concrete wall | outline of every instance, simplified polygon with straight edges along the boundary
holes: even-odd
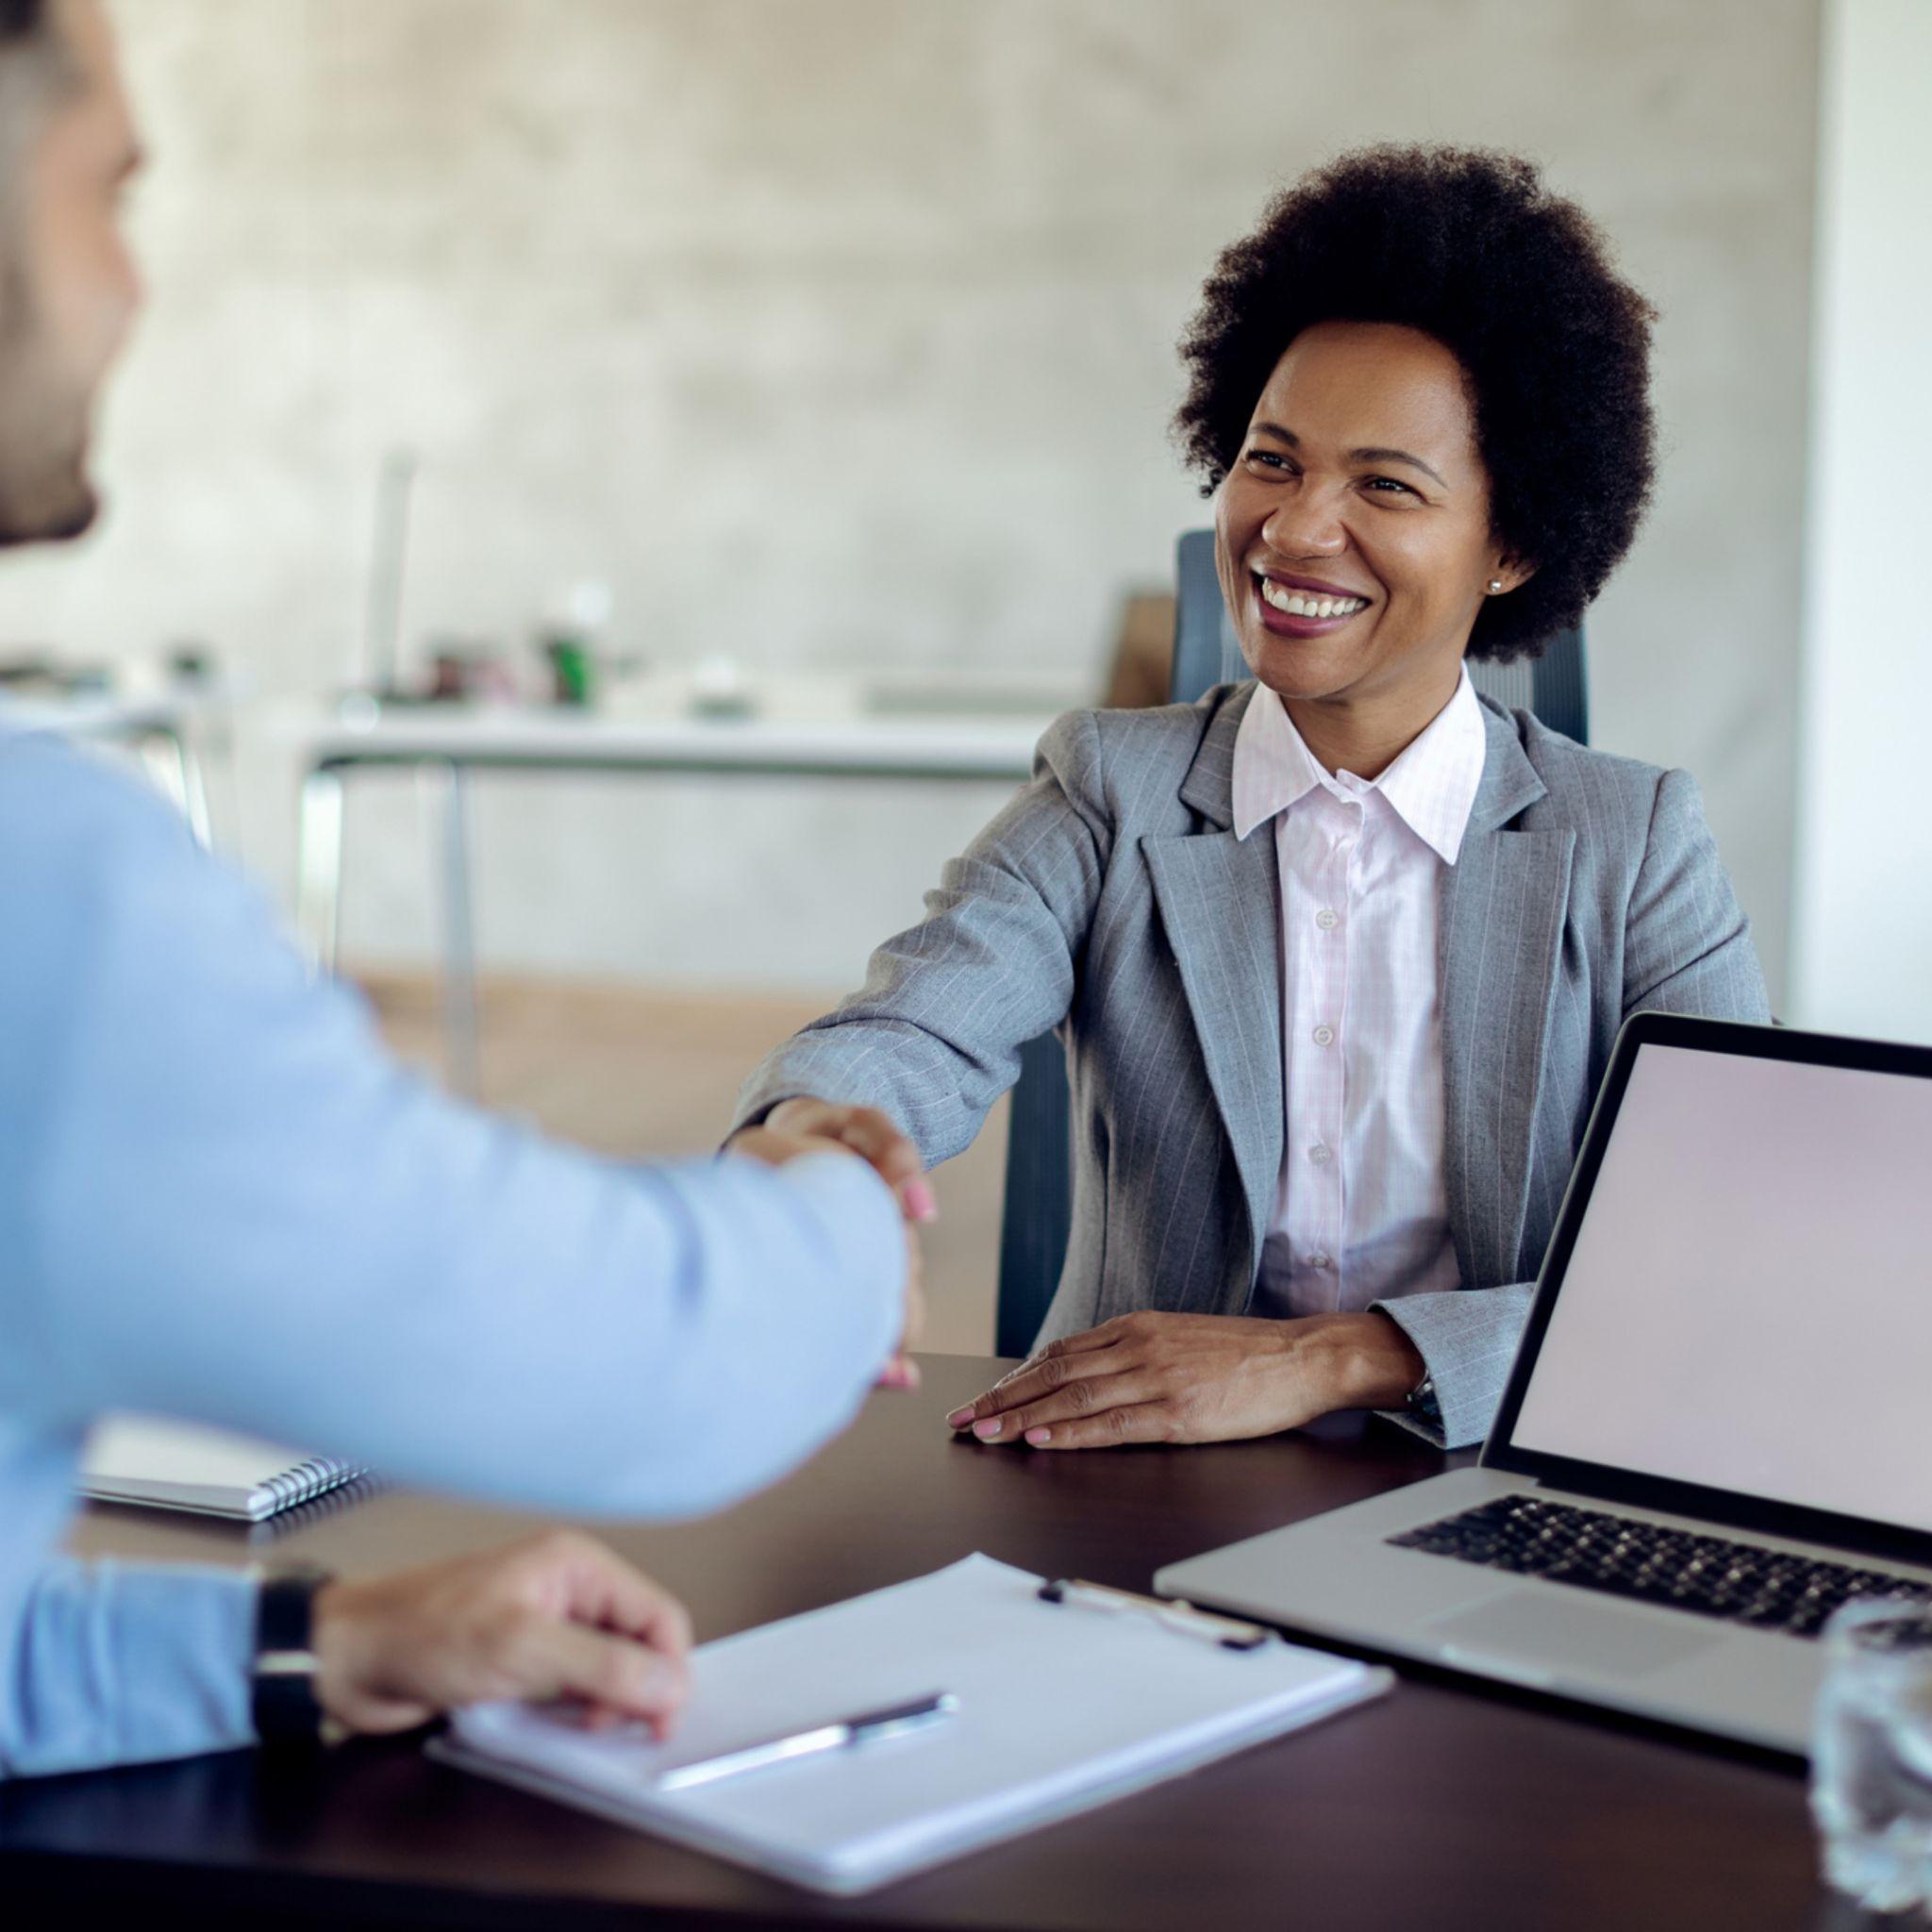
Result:
[[[1164,577],[1173,532],[1201,512],[1164,440],[1178,376],[1172,348],[1205,268],[1278,182],[1347,144],[1385,137],[1474,139],[1530,151],[1610,226],[1631,272],[1664,308],[1658,378],[1668,447],[1657,515],[1593,620],[1599,741],[1694,771],[1778,982],[1789,910],[1817,0],[120,0],[129,62],[156,147],[137,222],[156,296],[103,443],[117,509],[86,551],[0,572],[0,632],[119,654],[191,633],[249,657],[273,689],[330,684],[355,661],[380,452],[411,442],[425,462],[407,621],[412,633],[520,634],[575,576],[615,585],[621,638],[669,663],[724,649],[750,665],[862,664],[1097,672],[1122,590]],[[881,803],[876,793],[596,787],[484,801],[484,942],[502,963],[807,985],[841,983],[993,801],[982,792]],[[347,925],[351,950],[406,959],[425,944],[424,866],[405,800],[359,815]],[[249,849],[273,866],[287,850],[283,799],[259,786],[245,800]]]
[[[1808,541],[1806,730],[1801,762],[1799,895],[1794,954],[1794,1014],[1807,1024],[1840,1031],[1932,1041],[1932,817],[1924,799],[1925,719],[1932,714],[1932,607],[1911,588],[1926,545],[1928,515],[1920,482],[1924,453],[1932,444],[1932,384],[1926,377],[1927,315],[1932,313],[1932,225],[1924,197],[1932,174],[1932,131],[1924,98],[1932,77],[1932,8],[1920,0],[1831,0],[1822,137],[1812,493]]]

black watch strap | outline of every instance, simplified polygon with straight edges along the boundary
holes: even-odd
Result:
[[[264,1747],[313,1749],[324,1740],[324,1712],[315,1693],[314,1680],[317,1665],[312,1641],[312,1610],[314,1595],[332,1579],[320,1569],[301,1567],[265,1574],[258,1589],[251,1707],[255,1730]]]
[[[1408,1414],[1428,1428],[1441,1430],[1442,1421],[1433,1374],[1425,1374],[1423,1379],[1407,1396],[1405,1406]]]

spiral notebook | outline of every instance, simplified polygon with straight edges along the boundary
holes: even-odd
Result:
[[[144,1417],[115,1415],[101,1421],[91,1433],[80,1462],[79,1486],[83,1494],[97,1501],[176,1509],[242,1522],[258,1522],[325,1494],[366,1474],[357,1464],[302,1454],[275,1444],[198,1425]]]
[[[702,1646],[693,1653],[691,1704],[673,1740],[660,1745],[638,1730],[596,1731],[534,1707],[499,1703],[458,1712],[432,1757],[823,1892],[848,1896],[1148,1788],[1382,1694],[1393,1681],[1388,1671],[1272,1639],[1241,1652],[1175,1633],[1156,1620],[1041,1601],[1041,1578],[979,1554],[904,1584]],[[687,1789],[659,1789],[663,1773],[841,1716],[938,1693],[953,1701],[953,1716],[924,1730]]]

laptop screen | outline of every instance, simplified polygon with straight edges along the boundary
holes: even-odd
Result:
[[[1509,1436],[1509,1446],[1926,1533],[1932,1520],[1932,1078],[1649,1042],[1640,1045]]]

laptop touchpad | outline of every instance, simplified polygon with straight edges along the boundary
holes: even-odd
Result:
[[[1606,1675],[1638,1675],[1676,1663],[1719,1641],[1724,1632],[1699,1630],[1688,1617],[1680,1620],[1687,1627],[1628,1612],[1591,1600],[1585,1592],[1552,1589],[1513,1591],[1429,1622],[1427,1631],[1460,1655],[1448,1659],[1479,1668],[1485,1659],[1586,1671]]]

